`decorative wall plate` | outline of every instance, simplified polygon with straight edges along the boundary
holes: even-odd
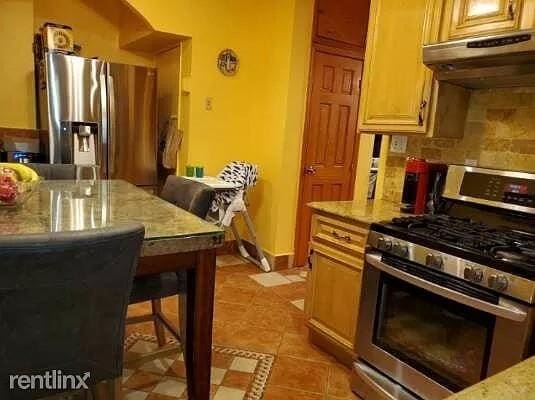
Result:
[[[225,49],[220,52],[218,56],[217,64],[218,68],[224,75],[228,76],[232,76],[236,74],[238,69],[239,61],[237,54],[231,49]]]

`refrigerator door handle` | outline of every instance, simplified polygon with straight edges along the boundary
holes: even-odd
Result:
[[[107,177],[108,161],[108,153],[109,131],[109,126],[107,92],[107,84],[106,80],[107,74],[107,66],[105,63],[100,74],[100,89],[101,111],[101,127],[102,131],[100,137],[101,137],[100,150],[100,160],[96,163],[100,162],[101,168],[101,173],[102,177]]]
[[[110,75],[110,71],[109,70],[107,75],[108,99],[108,106],[109,110],[108,121],[109,128],[108,143],[108,179],[112,179],[114,176],[115,170],[116,151],[115,147],[116,137],[116,111],[115,94],[114,81],[113,76]]]

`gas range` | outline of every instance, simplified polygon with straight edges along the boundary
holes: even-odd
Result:
[[[442,272],[455,277],[504,294],[508,296],[531,304],[535,303],[535,234],[502,227],[494,227],[488,224],[464,218],[459,218],[447,215],[427,215],[396,218],[391,221],[372,225],[368,243],[373,247],[383,252]]]
[[[446,185],[446,193],[454,193],[453,199],[444,198],[440,207],[441,213],[433,215],[409,216],[397,218],[372,225],[368,243],[381,252],[414,262],[531,304],[535,303],[535,214],[517,211],[517,201],[509,207],[510,203],[504,202],[498,207],[461,201],[452,189],[447,187],[450,181]],[[514,196],[504,191],[515,188],[527,199],[533,198],[529,188],[535,189],[535,180],[520,179],[514,176],[509,177],[509,182],[503,171],[477,169],[479,175],[495,186],[495,175],[498,171],[503,187],[500,200],[505,200]],[[472,167],[449,166],[454,176],[461,167],[468,174]],[[486,185],[480,184],[483,196],[487,191]],[[529,207],[523,206],[524,211],[535,211]]]
[[[511,366],[535,353],[535,174],[451,165],[448,170],[443,194],[434,215],[404,216],[371,225],[363,272],[357,338],[358,356],[354,364],[353,389],[366,400],[374,400],[386,398],[440,400]],[[389,396],[377,396],[379,392]]]

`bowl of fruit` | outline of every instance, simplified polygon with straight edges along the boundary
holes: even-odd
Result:
[[[36,188],[39,182],[39,178],[36,172],[32,169],[22,164],[10,163],[0,163],[0,207],[16,207],[21,205],[29,198],[31,194]]]

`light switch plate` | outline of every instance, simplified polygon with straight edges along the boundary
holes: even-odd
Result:
[[[391,152],[396,153],[406,153],[408,138],[407,136],[403,136],[395,135],[391,137],[390,150]]]

